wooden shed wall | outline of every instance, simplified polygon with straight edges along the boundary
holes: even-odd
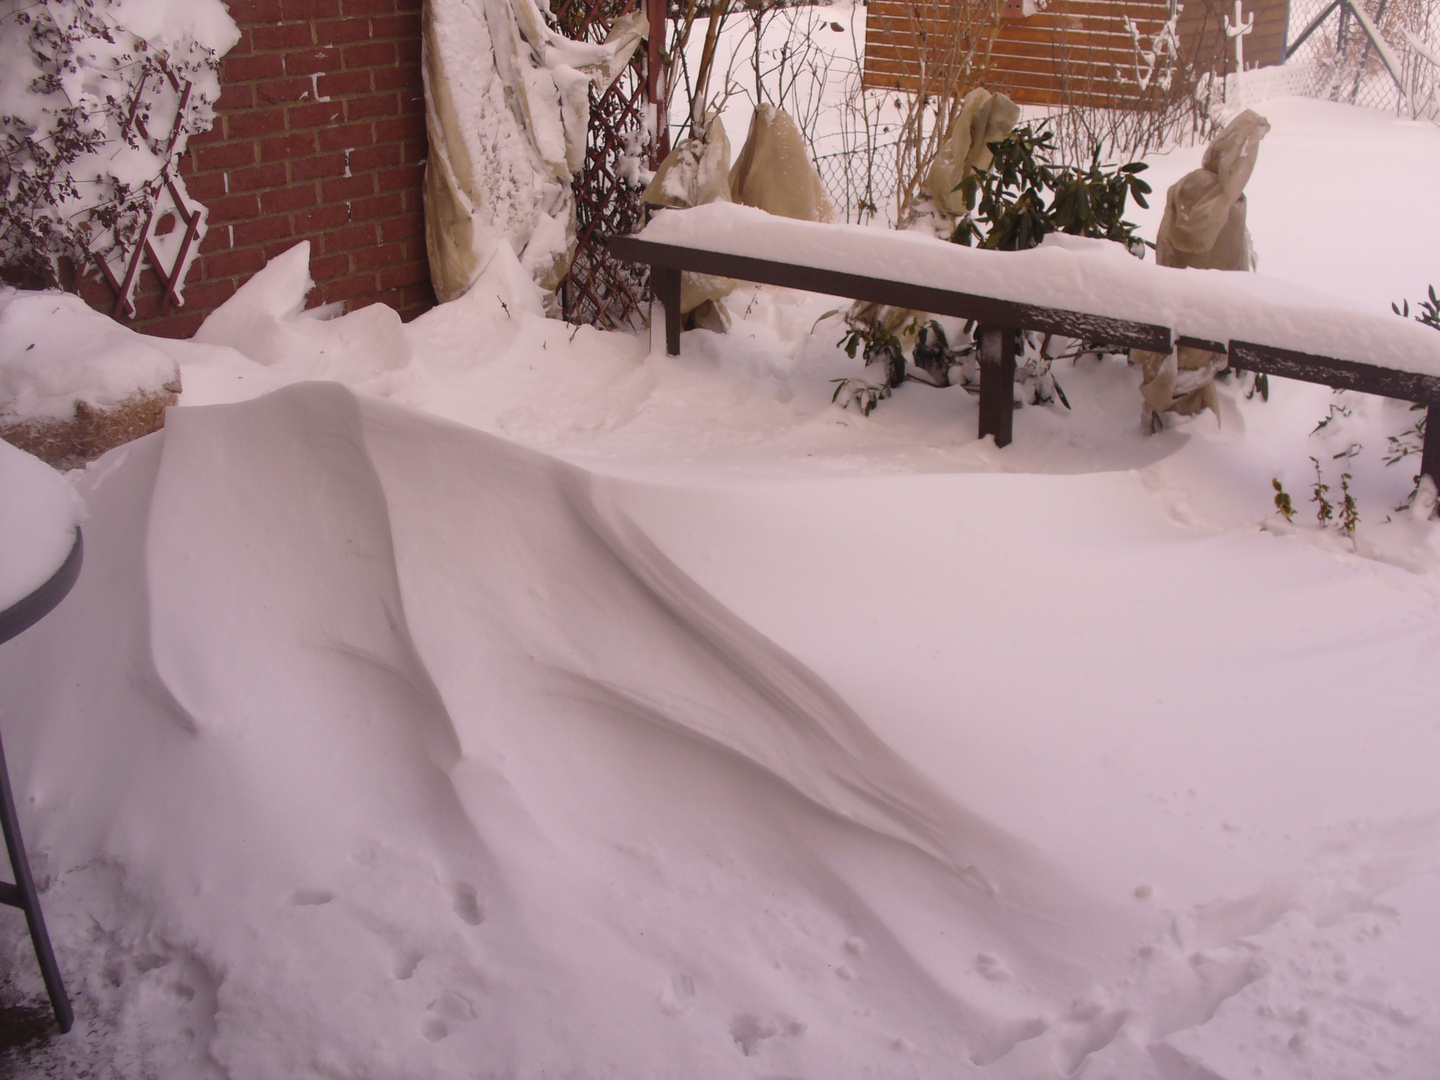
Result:
[[[1116,104],[1137,96],[1135,41],[1124,23],[1128,16],[1147,44],[1170,15],[1165,0],[1051,0],[1046,9],[1023,19],[1008,15],[995,21],[987,68],[983,64],[975,80],[961,74],[962,91],[977,82],[1027,104]],[[950,5],[902,0],[868,0],[864,78],[867,87],[917,89],[921,44],[917,29],[923,29],[930,57],[935,57],[953,32],[954,18]],[[1233,0],[1185,0],[1178,24],[1182,59],[1197,73],[1227,74],[1234,69],[1233,45],[1226,39],[1224,19],[1234,11]],[[1288,7],[1285,0],[1242,0],[1243,13],[1255,16],[1255,27],[1243,42],[1247,68],[1281,63]]]

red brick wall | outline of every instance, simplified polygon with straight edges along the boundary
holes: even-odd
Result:
[[[317,284],[308,304],[343,301],[347,311],[376,302],[388,303],[408,319],[434,306],[424,244],[422,189],[426,142],[420,60],[420,0],[226,0],[242,36],[223,62],[215,128],[192,140],[180,166],[190,194],[209,208],[209,231],[188,276],[181,310],[161,310],[159,280],[149,271],[142,279],[133,326],[164,336],[187,336],[270,257],[307,238],[311,242],[311,273]],[[95,305],[109,310],[115,299],[106,286],[87,282],[80,291]]]

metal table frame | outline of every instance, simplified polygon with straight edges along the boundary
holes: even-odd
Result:
[[[36,956],[59,1029],[63,1034],[73,1027],[73,1012],[58,969],[27,858],[17,818],[2,742],[0,742],[0,821],[3,825],[4,840],[15,880],[13,884],[0,881],[0,903],[19,908],[24,911]],[[72,547],[64,563],[44,584],[0,614],[0,643],[4,643],[32,626],[57,606],[70,591],[78,577],[83,559],[83,538],[77,526]]]

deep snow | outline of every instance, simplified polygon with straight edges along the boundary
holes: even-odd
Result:
[[[61,966],[77,997],[78,1030],[12,1062],[20,1075],[420,1077],[490,1076],[905,1077],[1428,1077],[1440,1055],[1440,853],[1435,686],[1440,646],[1440,536],[1425,516],[1390,510],[1408,495],[1414,459],[1386,468],[1386,438],[1414,422],[1406,405],[1275,380],[1268,404],[1228,387],[1221,411],[1142,437],[1136,372],[1118,359],[1056,369],[1073,407],[1026,406],[1007,449],[976,441],[973,397],[907,384],[867,419],[829,404],[832,378],[866,374],[838,349],[834,300],[745,287],[730,336],[692,332],[674,359],[631,337],[546,321],[518,263],[499,257],[470,295],[405,326],[376,308],[324,322],[302,312],[306,251],[278,258],[190,343],[153,342],[180,363],[187,391],[163,431],[72,475],[88,506],[86,568],[69,600],[0,653],[0,720]],[[1267,270],[1307,286],[1335,284],[1372,309],[1425,288],[1440,222],[1419,206],[1402,243],[1367,232],[1289,275],[1279,240],[1307,198],[1265,199],[1252,188],[1251,222]],[[1258,172],[1303,178],[1312,148],[1339,131],[1440,161],[1440,130],[1311,102],[1275,102]],[[1355,541],[1306,523],[1314,454],[1335,490],[1348,467],[1363,515]],[[41,992],[19,917],[0,922],[8,1001]],[[1296,496],[1297,525],[1273,514],[1272,475]],[[1365,274],[1400,263],[1409,283],[1393,296]],[[1310,436],[1335,403],[1350,413]]]

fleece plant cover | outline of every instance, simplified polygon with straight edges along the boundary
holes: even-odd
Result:
[[[569,268],[575,228],[571,178],[583,165],[591,86],[604,90],[616,79],[649,29],[642,11],[617,19],[603,44],[569,40],[547,25],[534,0],[428,0],[423,13],[422,54],[430,153],[425,182],[426,237],[432,283],[441,302],[463,294],[488,264],[500,242],[507,242],[542,289],[554,289]]]

